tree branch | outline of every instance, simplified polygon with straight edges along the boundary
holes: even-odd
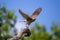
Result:
[[[12,36],[14,37],[7,40],[17,40],[21,39],[22,35],[28,31],[26,29],[28,28],[26,28],[20,32],[15,36]]]

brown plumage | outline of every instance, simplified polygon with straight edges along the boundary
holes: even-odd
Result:
[[[20,10],[19,9],[19,13],[27,20],[25,21],[27,24],[26,28],[27,27],[29,27],[28,24],[29,25],[36,20],[36,18],[40,13],[42,10],[42,8],[40,8],[36,9],[36,11],[30,16],[29,16]],[[23,36],[27,37],[31,35],[31,33],[29,29],[28,29],[27,28],[25,33],[27,34]]]
[[[26,19],[26,23],[29,25],[36,20],[36,18],[40,13],[42,10],[42,8],[40,8],[36,9],[36,11],[30,16],[29,16],[20,10],[19,11],[20,14]]]

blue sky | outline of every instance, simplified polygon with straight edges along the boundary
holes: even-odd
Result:
[[[7,9],[14,11],[16,16],[17,16],[17,23],[18,21],[23,19],[21,15],[19,14],[18,10],[20,9],[24,12],[29,15],[31,15],[35,10],[36,9],[40,7],[42,8],[42,11],[40,15],[39,15],[34,23],[30,24],[33,26],[35,22],[40,22],[38,23],[41,25],[45,25],[48,33],[49,31],[50,33],[50,29],[52,22],[55,22],[60,24],[60,0],[0,0],[0,4],[4,3],[3,4],[7,7]]]

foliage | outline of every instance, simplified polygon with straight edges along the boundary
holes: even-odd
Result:
[[[29,39],[29,40],[59,40],[60,37],[60,29],[58,29],[58,26],[55,24],[52,25],[51,29],[52,28],[52,30],[51,33],[47,33],[45,26],[42,26],[37,23],[35,24],[35,26],[31,29],[31,36],[30,37],[24,37],[24,39],[23,40],[28,40]],[[22,39],[21,40],[22,40]]]
[[[16,22],[16,17],[12,11],[8,11],[6,8],[6,6],[5,8],[4,6],[0,8],[0,40],[6,40],[11,37],[13,36],[11,35],[10,34],[11,28],[14,28],[14,26]]]

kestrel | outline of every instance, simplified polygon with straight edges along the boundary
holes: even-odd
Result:
[[[36,20],[36,18],[40,13],[42,10],[42,8],[40,8],[36,9],[36,11],[30,16],[29,16],[23,12],[19,9],[19,13],[23,16],[22,17],[26,19],[25,22],[29,25]]]
[[[22,21],[25,22],[26,22],[27,26],[26,27],[28,28],[31,23],[35,21],[37,16],[39,15],[42,10],[42,8],[40,8],[36,9],[36,11],[30,16],[29,16],[20,10],[19,9],[19,13],[23,16],[22,17],[26,19],[27,20]],[[26,32],[24,33],[26,33],[25,37],[32,35],[31,34],[29,29],[27,29],[26,28]]]

